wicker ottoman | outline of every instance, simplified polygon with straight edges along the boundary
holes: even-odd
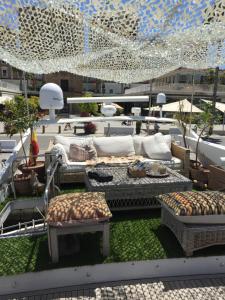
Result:
[[[217,192],[182,192],[180,193],[173,193],[159,196],[159,200],[162,204],[161,219],[162,224],[166,225],[174,234],[181,245],[186,255],[187,256],[191,256],[194,251],[214,245],[221,245],[225,244],[225,194]]]
[[[49,252],[53,262],[58,262],[59,257],[58,242],[58,236],[63,235],[80,233],[101,231],[103,234],[103,255],[105,256],[109,255],[109,220],[112,215],[105,200],[105,194],[100,192],[91,193],[90,191],[86,193],[74,193],[66,194],[53,198],[49,206],[47,213],[46,221],[48,225],[48,238]]]

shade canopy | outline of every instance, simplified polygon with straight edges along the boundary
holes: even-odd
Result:
[[[67,71],[77,74],[111,81],[127,83],[139,82],[155,78],[179,67],[184,67],[197,69],[217,66],[225,63],[224,48],[225,31],[224,0],[188,0],[184,1],[166,0],[109,0],[53,0],[5,0],[0,2],[0,59],[5,61],[17,68],[34,73],[48,73],[60,71]]]
[[[194,105],[190,105],[192,104],[186,99],[185,99],[183,100],[182,100],[174,102],[168,104],[162,105],[162,111],[165,112],[177,112],[180,110],[180,106],[182,107],[182,111],[185,112],[189,113],[191,112],[196,113],[200,113],[203,111]],[[151,107],[151,111],[160,111],[160,107],[158,106],[153,106],[155,107]],[[149,108],[146,108],[146,110],[149,110]]]
[[[217,102],[215,104],[216,109],[217,109],[222,112],[225,113],[225,103]],[[212,101],[203,99],[200,99],[203,101],[207,103],[212,104]]]

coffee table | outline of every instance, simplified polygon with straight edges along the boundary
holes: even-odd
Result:
[[[130,177],[127,173],[127,167],[121,166],[110,167],[102,166],[100,168],[104,171],[113,176],[113,180],[111,181],[102,183],[88,177],[88,171],[92,171],[97,168],[87,167],[85,171],[85,183],[88,191],[105,192],[106,200],[111,210],[124,210],[133,209],[156,208],[162,207],[155,197],[162,194],[178,191],[185,191],[192,190],[192,181],[175,171],[168,168],[167,169],[169,176],[165,178],[155,178],[151,177],[135,178]]]

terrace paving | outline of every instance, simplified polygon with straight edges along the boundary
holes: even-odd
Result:
[[[154,300],[152,299],[161,300],[217,300],[225,299],[225,274],[221,274],[219,275],[210,275],[186,277],[171,277],[154,279],[134,280],[127,282],[112,282],[100,284],[95,284],[87,286],[60,287],[56,289],[52,289],[25,293],[21,294],[2,296],[3,300],[7,299],[40,300],[46,299],[95,300],[132,300],[130,299],[139,300]]]

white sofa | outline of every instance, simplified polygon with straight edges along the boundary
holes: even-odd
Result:
[[[159,133],[153,136],[124,136],[102,137],[68,137],[59,135],[55,136],[55,140],[51,142],[46,153],[46,168],[53,156],[54,157],[56,153],[60,153],[62,157],[62,164],[59,169],[58,183],[73,182],[83,182],[84,176],[84,171],[86,166],[94,165],[97,163],[104,163],[108,165],[126,164],[137,159],[150,162],[157,161],[162,163],[169,167],[178,171],[188,177],[189,173],[190,151],[171,142],[171,135],[163,135]],[[97,159],[78,162],[79,161],[71,161],[69,156],[70,144],[75,144],[80,146],[88,144],[93,144],[97,152]]]

